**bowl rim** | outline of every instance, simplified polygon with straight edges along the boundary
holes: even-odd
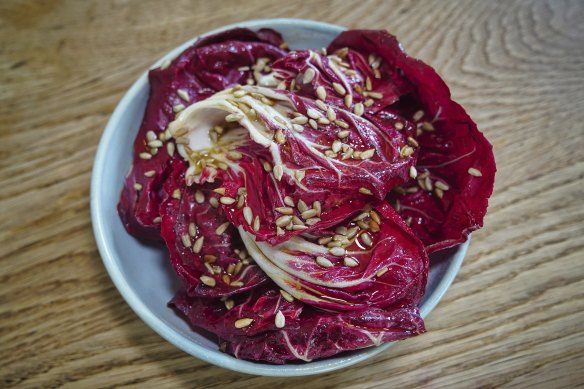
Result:
[[[98,191],[99,186],[103,179],[105,171],[104,166],[108,151],[117,133],[118,123],[126,111],[128,106],[142,88],[148,87],[148,70],[160,66],[163,61],[174,58],[199,39],[223,31],[237,27],[255,29],[265,27],[279,28],[273,25],[297,25],[302,28],[310,27],[341,32],[345,27],[327,23],[305,19],[283,18],[267,18],[238,22],[220,27],[194,37],[173,49],[158,60],[134,82],[116,106],[102,134],[97,150],[92,171],[90,194],[91,219],[99,253],[109,275],[117,289],[132,310],[151,328],[160,336],[181,350],[199,359],[217,366],[242,373],[278,377],[288,377],[312,375],[329,372],[353,365],[376,355],[385,350],[396,342],[391,342],[375,347],[368,347],[350,355],[333,357],[302,364],[277,365],[241,360],[219,351],[211,352],[202,346],[196,344],[172,328],[150,310],[127,281],[117,260],[118,256],[113,249],[113,245],[105,232],[108,227],[103,203]],[[461,244],[435,290],[420,307],[421,317],[426,317],[436,306],[448,289],[459,270],[467,251],[470,240],[470,235],[466,242]]]

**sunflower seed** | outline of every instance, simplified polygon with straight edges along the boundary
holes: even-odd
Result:
[[[332,255],[337,256],[344,256],[346,251],[345,250],[344,248],[340,247],[333,247],[329,249],[329,251]]]
[[[307,69],[303,76],[303,80],[302,80],[304,84],[307,84],[311,82],[315,76],[316,75],[315,71],[311,68]]]
[[[234,324],[235,328],[240,329],[250,326],[253,322],[254,320],[250,318],[242,318],[237,320],[236,320]]]
[[[235,122],[239,121],[243,119],[243,115],[239,113],[231,113],[225,117],[225,121],[228,122]]]
[[[333,237],[329,236],[325,236],[318,239],[318,244],[323,245],[325,245],[332,241]]]
[[[482,176],[482,172],[480,170],[471,167],[471,168],[468,169],[468,174],[472,175],[473,176],[478,177]]]
[[[259,231],[260,225],[260,221],[259,216],[256,216],[253,223],[253,229],[255,232]]]
[[[216,235],[222,235],[226,230],[229,227],[230,223],[228,222],[226,222],[222,224],[215,230]]]
[[[231,310],[234,306],[234,301],[231,299],[226,299],[224,303],[227,310]],[[225,283],[227,283],[226,281]]]
[[[337,137],[341,139],[345,139],[346,138],[350,135],[350,131],[348,130],[342,130],[337,133]]]
[[[305,176],[305,172],[302,170],[296,170],[295,173],[295,177],[298,181],[302,181]]]
[[[177,95],[183,100],[187,102],[189,101],[189,95],[187,91],[182,89],[178,89],[177,91]]]
[[[220,198],[220,203],[226,205],[231,205],[235,203],[236,201],[235,199],[227,196],[224,196]]]
[[[354,110],[355,115],[360,116],[362,116],[364,112],[364,105],[361,103],[357,103],[355,106],[353,112]]]
[[[424,112],[421,110],[419,110],[414,113],[413,118],[414,121],[418,121],[424,116]]]
[[[275,326],[278,328],[283,328],[285,325],[285,317],[281,311],[279,309],[275,317]]]
[[[290,207],[279,207],[275,208],[275,210],[280,213],[286,215],[292,215],[294,210]]]
[[[316,90],[316,94],[319,99],[324,101],[325,99],[326,101],[326,91],[324,87],[322,86],[318,86]]]
[[[412,179],[416,179],[417,175],[417,168],[416,170],[415,166],[410,166],[409,171],[409,175]]]
[[[183,234],[185,235],[181,235],[181,240],[184,246],[187,247],[191,247],[192,245],[192,243],[189,235],[187,234]]]
[[[381,269],[376,272],[376,276],[379,277],[383,276],[388,270],[388,269],[389,268],[385,267]]]
[[[307,219],[309,219],[315,216],[316,216],[317,213],[316,210],[312,209],[309,209],[301,213],[301,217],[306,220]]]
[[[372,195],[371,189],[370,191],[369,189],[364,187],[360,187],[359,189],[359,193],[367,195]]]
[[[279,227],[283,227],[290,223],[292,219],[292,216],[288,215],[284,215],[276,219],[276,225]]]
[[[316,261],[317,264],[323,267],[328,268],[334,267],[334,264],[328,259],[324,257],[320,256],[318,256],[315,261]]]
[[[193,246],[193,252],[198,254],[201,250],[204,242],[204,236],[200,236],[195,242]]]
[[[308,123],[308,118],[305,116],[299,116],[294,118],[290,121],[294,124],[298,124],[300,125]]]
[[[284,201],[285,204],[291,207],[293,207],[295,206],[294,201],[290,196],[285,196]]]
[[[251,208],[247,206],[243,208],[243,212],[244,218],[248,225],[251,225],[253,217],[253,213]]]
[[[139,154],[139,158],[145,160],[150,160],[152,158],[152,154],[145,152],[143,152]]]
[[[274,177],[279,181],[282,179],[284,171],[283,170],[283,166],[280,164],[276,164],[273,168]]]
[[[207,286],[212,287],[214,287],[216,284],[216,280],[212,277],[206,276],[204,275],[200,277],[200,281]]]
[[[361,152],[360,158],[364,160],[366,159],[370,159],[374,155],[375,151],[374,149],[371,149]]]
[[[362,242],[369,247],[372,247],[372,240],[370,235],[366,232],[365,232],[360,235],[360,237]]]
[[[333,88],[339,95],[344,96],[346,93],[346,91],[344,87],[340,84],[335,82],[333,82]]]
[[[351,267],[355,267],[359,265],[359,264],[358,260],[352,257],[345,257],[343,262],[345,266]]]

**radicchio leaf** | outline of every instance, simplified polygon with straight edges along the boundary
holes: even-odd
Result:
[[[389,199],[394,203],[399,202],[400,213],[408,222],[416,234],[425,243],[428,253],[464,242],[470,232],[481,227],[493,186],[496,169],[491,145],[462,107],[451,99],[449,88],[433,69],[421,61],[410,57],[404,52],[396,38],[384,31],[353,30],[342,33],[332,42],[328,49],[334,51],[348,47],[372,58],[378,62],[381,76],[399,74],[413,87],[410,93],[391,105],[378,107],[380,113],[400,114],[418,123],[416,141],[420,149],[416,168],[418,176],[394,192]]]

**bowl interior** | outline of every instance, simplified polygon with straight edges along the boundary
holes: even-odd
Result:
[[[124,178],[130,167],[132,159],[132,145],[142,119],[149,92],[147,77],[145,72],[133,85],[116,108],[106,128],[99,145],[92,176],[91,193],[92,220],[97,243],[106,268],[119,291],[131,307],[149,326],[166,339],[181,349],[199,358],[222,367],[245,373],[272,376],[296,376],[314,374],[335,370],[359,362],[388,348],[392,343],[356,351],[319,361],[279,366],[240,360],[218,351],[217,344],[200,333],[192,330],[188,324],[166,305],[180,285],[169,264],[166,250],[161,246],[151,245],[140,242],[127,233],[118,216],[116,208]],[[239,26],[254,29],[268,27],[279,31],[292,48],[307,48],[316,49],[327,46],[330,41],[345,28],[306,20],[284,19],[270,19],[245,22],[223,27],[204,35]],[[422,316],[427,315],[439,301],[457,273],[467,248],[468,242],[453,249],[441,252],[432,260],[426,295],[421,306]],[[153,66],[158,66],[163,60],[174,58],[193,43],[195,38],[172,51]]]

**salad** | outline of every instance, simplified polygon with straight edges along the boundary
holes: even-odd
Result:
[[[134,148],[134,162],[123,189],[117,209],[127,230],[137,238],[164,242],[170,254],[170,263],[183,284],[169,304],[193,326],[215,334],[220,349],[239,358],[280,364],[296,360],[307,361],[417,335],[426,331],[417,305],[425,293],[430,253],[464,242],[470,232],[481,227],[492,190],[496,169],[491,146],[461,106],[451,100],[448,87],[430,66],[405,54],[395,37],[384,31],[352,30],[343,32],[324,50],[289,50],[279,33],[268,29],[254,31],[238,28],[201,39],[176,58],[149,72],[150,96]]]

